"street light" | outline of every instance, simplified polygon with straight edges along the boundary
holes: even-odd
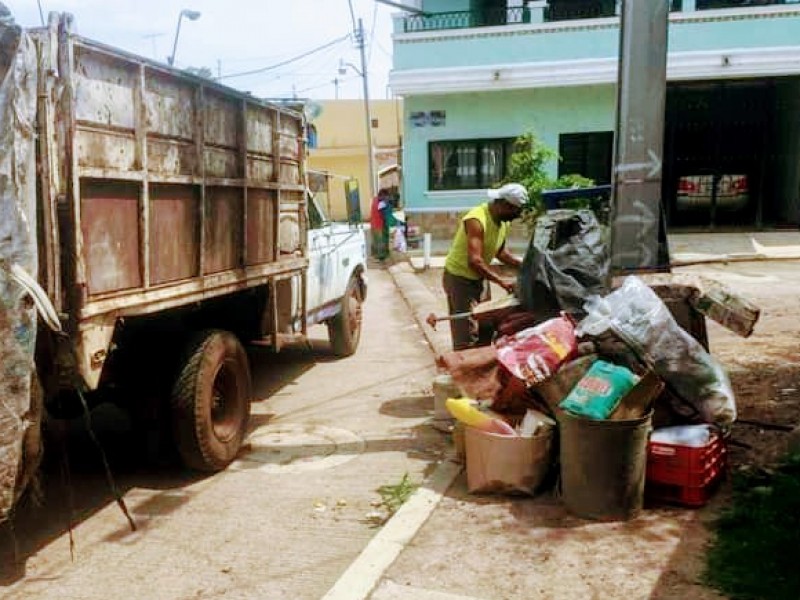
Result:
[[[348,66],[354,70],[362,78],[363,84],[363,95],[364,99],[367,143],[369,174],[369,184],[370,198],[374,197],[376,193],[377,182],[375,176],[372,130],[372,121],[369,101],[368,82],[365,55],[365,45],[363,24],[362,19],[358,19],[358,28],[355,33],[360,52],[361,66],[361,70],[351,63],[341,60],[338,68],[339,74],[345,74]]]
[[[173,67],[177,45],[181,27],[181,21],[183,17],[185,17],[190,20],[194,21],[200,18],[201,12],[187,9],[183,9],[180,13],[179,16],[174,40],[172,53],[168,60],[169,65]]]

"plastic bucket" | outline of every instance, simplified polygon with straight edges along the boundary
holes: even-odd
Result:
[[[639,419],[622,421],[596,420],[576,416],[564,411],[557,411],[557,418],[559,422],[561,483],[562,498],[567,510],[580,517],[594,519],[613,520],[634,518],[641,510],[643,503],[647,453],[647,445],[651,424],[652,412]]]

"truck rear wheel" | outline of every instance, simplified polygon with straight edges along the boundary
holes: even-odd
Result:
[[[341,311],[329,321],[328,326],[329,337],[333,352],[337,356],[343,357],[353,355],[359,345],[362,322],[362,303],[358,283],[352,278],[349,283],[345,294],[341,301]]]
[[[246,432],[250,409],[250,391],[251,383],[247,355],[236,337],[227,331],[211,330],[201,333],[188,347],[186,357],[172,390],[171,396],[176,444],[183,461],[188,467],[203,471],[214,472],[224,469],[237,455]]]

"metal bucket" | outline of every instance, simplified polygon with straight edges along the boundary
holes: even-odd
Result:
[[[579,417],[563,411],[558,411],[557,417],[559,425],[561,482],[562,499],[568,510],[579,517],[606,520],[631,519],[638,515],[642,508],[645,482],[647,444],[650,431],[652,412],[639,419],[622,421],[596,420]]]

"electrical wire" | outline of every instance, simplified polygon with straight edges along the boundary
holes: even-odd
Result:
[[[351,37],[349,33],[348,34],[294,57],[266,67],[235,73],[222,75],[216,78],[218,80],[257,74],[277,69],[281,67],[295,62],[313,54],[345,41]]]
[[[352,0],[348,0],[349,9],[351,17],[352,26],[352,30],[355,31],[356,29],[356,22],[355,15],[353,7]]]
[[[299,73],[294,69],[288,72],[279,72],[269,77],[259,79],[258,84],[263,86],[281,79],[304,80],[305,84],[302,91],[312,86],[312,89],[323,82],[327,85],[330,81],[330,74],[336,70],[337,64],[331,60],[337,53],[336,48],[330,48],[327,52],[308,59],[304,65],[309,71],[313,70],[314,72],[305,74]]]
[[[373,41],[376,39],[374,34],[377,20],[378,4],[374,2],[373,7],[373,13],[372,22],[370,30],[369,47],[367,54],[367,65],[371,62],[373,46]]]

